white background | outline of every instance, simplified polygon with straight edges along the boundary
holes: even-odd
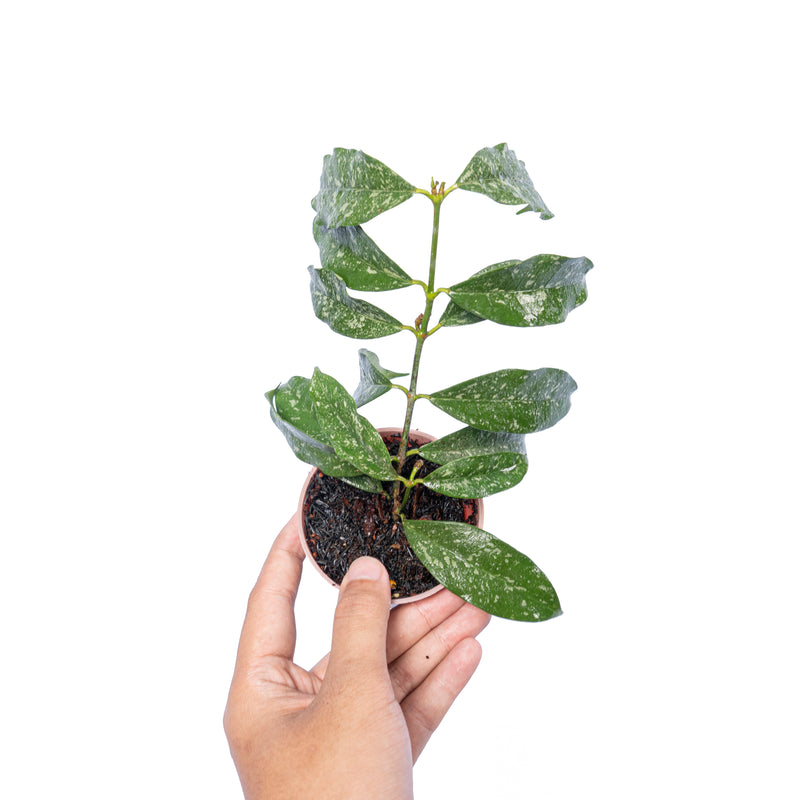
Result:
[[[455,180],[476,150],[506,140],[524,162],[556,218],[546,223],[466,192],[454,192],[443,209],[439,259],[442,286],[495,261],[545,252],[592,257],[588,302],[562,325],[531,331],[484,325],[441,332],[427,347],[419,388],[431,390],[505,366],[565,368],[580,384],[570,413],[557,427],[529,438],[530,474],[519,487],[488,501],[486,527],[533,557],[557,586],[566,614],[536,627],[496,620],[482,636],[485,660],[415,768],[417,798],[794,798],[798,797],[797,490],[797,55],[786,2],[536,3],[279,4],[140,2],[7,3],[0,14],[0,412],[2,678],[0,795],[11,798],[236,798],[240,791],[220,725],[246,597],[275,533],[293,511],[305,471],[269,421],[264,391],[317,365],[355,387],[359,343],[333,334],[311,313],[305,268],[318,260],[310,226],[323,156],[337,146],[364,149],[416,185]],[[419,196],[366,227],[382,247],[414,275],[425,275],[430,204]],[[298,604],[298,661],[308,667],[327,650],[335,593],[307,570]],[[410,363],[410,336],[366,342],[394,370]],[[375,424],[397,424],[402,404],[389,396],[364,409]],[[423,407],[416,423],[441,435],[458,424]]]

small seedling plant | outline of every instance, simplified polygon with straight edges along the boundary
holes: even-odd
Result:
[[[414,553],[440,583],[459,596],[494,615],[525,621],[541,621],[561,614],[559,599],[550,581],[529,558],[490,533],[466,523],[412,519],[405,516],[410,496],[419,484],[454,498],[481,498],[515,486],[527,472],[526,435],[551,427],[567,414],[576,383],[565,371],[553,368],[504,368],[427,394],[419,391],[417,381],[426,341],[444,328],[489,322],[524,328],[560,323],[587,298],[585,277],[592,264],[588,259],[546,254],[494,263],[451,287],[436,286],[436,269],[441,210],[445,200],[456,190],[480,193],[501,204],[524,206],[516,213],[535,212],[544,220],[552,217],[524,166],[505,143],[478,151],[452,186],[432,180],[430,190],[416,188],[382,163],[358,150],[336,148],[324,161],[319,191],[313,201],[313,233],[319,248],[321,268],[309,267],[312,303],[316,316],[339,334],[364,341],[404,333],[414,341],[410,373],[389,370],[370,349],[359,350],[360,381],[353,394],[332,377],[316,368],[311,379],[296,376],[267,393],[272,419],[298,457],[323,472],[369,492],[386,494]],[[428,278],[413,278],[379,248],[360,226],[418,194],[432,202],[433,217]],[[392,389],[403,393],[406,403],[398,454],[391,456],[379,432],[357,409]],[[419,401],[429,402],[467,426],[418,448],[408,446],[414,410]],[[376,305],[351,296],[349,291],[382,292],[408,287],[423,294],[424,307],[415,320],[404,323]],[[418,474],[424,460],[438,466],[423,478]],[[448,301],[435,323],[433,314],[437,300]],[[409,459],[414,459],[407,478],[399,474]]]

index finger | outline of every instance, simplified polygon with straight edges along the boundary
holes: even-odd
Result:
[[[270,656],[277,656],[291,660],[294,654],[296,635],[294,605],[301,576],[304,555],[299,538],[299,520],[297,512],[279,533],[273,544],[250,596],[241,636],[237,661],[252,664]]]

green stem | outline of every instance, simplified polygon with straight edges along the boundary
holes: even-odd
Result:
[[[441,204],[446,194],[429,195],[433,203],[433,222],[430,259],[425,308],[419,328],[416,332],[417,339],[407,398],[407,406],[402,435],[397,458],[397,469],[398,473],[402,470],[406,457],[414,407],[417,397],[416,391],[421,355],[424,344],[429,334],[428,327],[436,295],[435,286],[435,278],[439,231],[439,224]],[[396,481],[394,487],[394,512],[397,516],[402,506],[400,496],[400,482]]]
[[[423,482],[420,480],[415,480],[416,474],[423,465],[423,460],[418,460],[415,464],[409,477],[409,481],[406,486],[406,490],[403,497],[397,512],[399,514],[407,504],[410,498],[411,489]]]

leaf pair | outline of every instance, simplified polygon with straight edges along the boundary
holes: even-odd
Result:
[[[424,479],[425,485],[438,492],[452,497],[467,498],[484,497],[514,486],[523,478],[527,470],[527,462],[524,435],[483,430],[468,427],[423,446],[419,452],[426,460],[441,466]],[[389,391],[393,384],[393,379],[405,375],[387,369],[381,365],[376,354],[362,348],[359,352],[361,380],[354,394],[356,405],[361,406]]]
[[[380,161],[358,150],[336,148],[331,155],[325,156],[319,191],[312,204],[322,225],[328,229],[360,225],[409,199],[418,190]],[[525,205],[518,213],[536,210],[544,220],[553,216],[536,190],[523,162],[518,160],[515,153],[503,142],[493,147],[486,147],[475,154],[456,182],[453,187],[483,194],[502,204]]]
[[[360,151],[338,148],[324,160],[320,191],[311,205],[318,211],[312,228],[319,248],[322,267],[341,278],[341,284],[325,273],[312,278],[312,294],[316,315],[339,333],[355,338],[377,338],[397,332],[402,324],[375,306],[349,297],[347,289],[378,292],[410,286],[414,280],[376,245],[359,225],[410,198],[417,191],[407,181],[380,162]],[[481,270],[467,280],[450,288],[450,302],[440,322],[445,326],[471,324],[487,319],[506,325],[528,327],[559,323],[586,299],[585,275],[593,264],[587,259],[540,254],[524,261],[504,261]],[[534,187],[524,165],[504,143],[475,153],[454,187],[481,193],[502,204],[527,204],[520,212],[536,210],[544,220],[553,216]]]
[[[448,496],[467,499],[485,497],[512,487],[521,481],[527,471],[527,460],[524,435],[489,431],[466,427],[442,438],[429,443],[420,448],[420,454],[428,461],[441,465],[425,478],[425,485],[435,491]]]
[[[585,257],[573,258],[544,254],[522,261],[513,260],[501,262],[483,269],[467,280],[452,286],[449,291],[450,302],[440,320],[442,327],[462,326],[488,320],[504,325],[520,327],[535,327],[560,323],[587,298],[585,275],[594,265]],[[366,282],[354,280],[350,271],[345,269],[346,280],[332,269],[318,270],[310,266],[312,302],[316,316],[338,333],[357,339],[381,338],[402,330],[404,324],[373,304],[353,298],[347,292],[347,286],[366,288]],[[386,288],[397,288],[388,285],[390,272],[384,272],[376,276]],[[378,291],[379,280],[373,280],[370,284],[372,291]]]
[[[360,151],[336,148],[332,155],[325,156],[319,193],[311,203],[317,214],[313,224],[313,232],[320,251],[321,271],[310,267],[312,303],[316,316],[338,333],[356,339],[380,338],[402,330],[402,323],[375,305],[351,297],[346,289],[378,292],[406,287],[413,283],[412,279],[367,236],[360,224],[405,201],[414,194],[414,188],[385,165]]]
[[[523,434],[543,430],[557,423],[569,411],[571,394],[578,387],[569,374],[559,369],[546,368],[537,370],[504,369],[463,382],[426,396],[434,405],[469,426],[421,448],[420,452],[426,459],[442,466],[425,478],[426,485],[440,493],[462,498],[481,497],[510,488],[521,480],[528,468]],[[362,348],[359,352],[360,381],[354,393],[355,404],[360,407],[392,389],[394,379],[405,374],[391,371],[381,365],[376,354]]]

